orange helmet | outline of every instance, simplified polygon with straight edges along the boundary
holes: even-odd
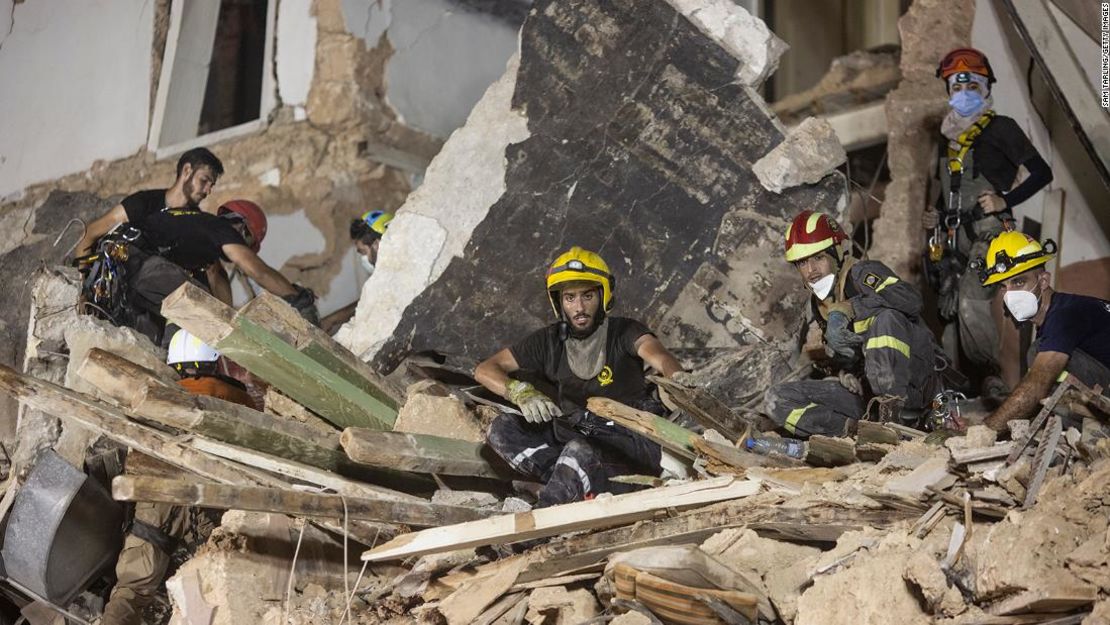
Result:
[[[847,239],[847,235],[835,220],[822,213],[805,210],[797,215],[788,229],[785,238],[785,259],[789,262],[794,262],[814,255],[829,248],[833,248]]]
[[[244,221],[251,240],[247,241],[248,246],[257,254],[267,232],[267,219],[261,208],[254,202],[239,199],[227,202],[220,206],[217,212],[219,216],[231,219],[240,219]]]
[[[986,56],[978,50],[973,48],[959,48],[949,52],[940,62],[936,71],[936,77],[946,80],[955,73],[968,72],[977,74],[987,77],[988,85],[994,83],[996,80],[989,62]]]

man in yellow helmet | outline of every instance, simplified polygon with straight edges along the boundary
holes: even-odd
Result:
[[[394,213],[378,210],[364,212],[359,218],[351,221],[349,228],[350,238],[355,247],[359,264],[368,275],[373,275],[382,238],[395,216]],[[325,332],[332,334],[353,317],[357,311],[358,299],[329,314],[321,319],[320,326]]]
[[[1093,297],[1055,292],[1051,286],[1051,275],[1043,266],[1054,257],[1056,246],[1051,240],[1041,244],[1027,235],[1017,232],[1004,232],[992,241],[981,269],[981,278],[984,286],[999,284],[1007,313],[1016,324],[1031,323],[1036,327],[1035,356],[1029,369],[1011,395],[984,423],[997,430],[1004,430],[1009,420],[1030,418],[1063,372],[1073,375],[1088,386],[1099,385],[1110,389],[1110,302]]]
[[[487,439],[491,447],[514,468],[546,483],[537,500],[540,507],[565,503],[620,489],[622,485],[608,482],[611,476],[633,473],[660,473],[661,447],[647,439],[585,410],[588,397],[607,397],[640,409],[661,413],[662,405],[651,397],[652,387],[645,378],[644,363],[668,378],[682,367],[645,325],[628,318],[608,316],[613,301],[614,277],[600,255],[575,246],[554,260],[545,277],[550,303],[558,321],[535,332],[477,365],[474,377],[491,391],[512,401],[520,408],[520,414],[502,413],[491,425]],[[553,396],[522,380],[509,377],[519,371],[529,372],[554,389]]]

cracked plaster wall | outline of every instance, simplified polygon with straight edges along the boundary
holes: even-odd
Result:
[[[274,221],[261,255],[290,278],[313,288],[321,295],[320,310],[326,313],[355,300],[366,277],[350,247],[347,232],[349,220],[371,208],[394,210],[402,204],[412,185],[412,169],[398,170],[381,150],[404,154],[416,162],[429,162],[442,146],[440,138],[405,125],[388,101],[387,63],[396,57],[389,36],[369,39],[351,33],[345,11],[359,9],[366,15],[378,0],[281,0],[278,13],[275,69],[281,105],[265,130],[210,146],[224,162],[227,172],[203,206],[210,211],[227,199],[245,197],[259,202]],[[83,142],[92,129],[110,134],[112,119],[123,118],[134,136],[126,145],[91,139],[87,160],[67,165],[60,159],[37,173],[25,169],[13,178],[0,162],[0,177],[15,193],[0,205],[0,253],[15,252],[60,230],[64,221],[37,222],[39,209],[52,191],[89,192],[93,198],[119,198],[138,189],[164,187],[172,181],[175,157],[158,160],[144,148],[152,87],[152,47],[157,47],[156,26],[168,3],[118,2],[103,16],[114,28],[102,27],[100,20],[86,20],[93,28],[79,28],[71,17],[58,18],[25,11],[30,6],[53,8],[52,0],[15,4],[17,55],[0,48],[0,76],[17,64],[23,77],[33,68],[42,84],[81,82],[70,75],[80,69],[112,96],[110,105],[135,105],[127,114],[104,110],[108,105],[74,95],[67,97],[67,106],[85,103],[79,110],[65,110],[55,124]],[[493,31],[507,33],[515,50],[515,30],[511,25],[450,5],[435,2],[398,10],[397,32],[408,37],[429,26],[408,16],[443,10],[425,35],[412,38],[422,63],[435,64],[433,49],[461,64],[468,63],[468,52],[460,47],[469,39],[490,39]],[[88,63],[57,62],[49,67],[25,62],[38,54],[21,39],[23,26],[51,31],[69,25],[62,39],[80,45],[87,40],[143,41],[142,49],[113,55],[67,53],[89,59]],[[0,91],[0,154],[9,144],[8,120],[18,118],[26,129],[42,133],[42,94],[15,94],[6,88]],[[502,72],[510,51],[505,51],[490,76],[455,69],[440,94],[453,113],[465,116],[471,104],[456,94],[474,88],[479,93]],[[141,67],[121,73],[116,56],[125,56]],[[57,263],[70,240],[42,259]],[[0,13],[6,17],[14,8],[10,0],[0,0]],[[437,49],[430,40],[448,38],[452,46]],[[127,80],[131,99],[112,84]],[[447,135],[452,128],[440,117],[436,126]],[[246,296],[241,284],[235,287],[241,302]],[[457,27],[465,31],[460,37],[449,32]],[[472,65],[490,68],[485,60]],[[73,148],[68,137],[62,147]]]
[[[12,0],[0,0],[0,107],[0,198],[18,195],[25,186],[88,168],[97,160],[122,158],[139,150],[146,141],[154,6],[149,0],[116,0],[106,3],[68,2],[64,0],[40,0],[16,3]]]
[[[516,50],[518,27],[497,17],[476,12],[443,0],[343,0],[343,7],[348,29],[371,46],[377,46],[381,36],[387,38],[394,51],[386,66],[387,101],[405,123],[444,139],[464,123],[468,114],[487,88],[504,73],[506,62]]]

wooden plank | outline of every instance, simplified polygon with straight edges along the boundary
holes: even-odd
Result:
[[[279,297],[264,290],[240,309],[239,314],[273,333],[292,345],[300,352],[310,357],[385,404],[397,410],[404,395],[403,390],[397,388],[320,328],[309,323],[287,303]]]
[[[734,440],[740,439],[749,428],[758,433],[758,424],[751,421],[736,413],[724,403],[703,389],[687,387],[671,379],[660,376],[648,376],[649,380],[657,385],[675,405],[693,418],[704,427],[714,429],[728,438]]]
[[[486,610],[477,618],[473,621],[473,625],[491,625],[507,612],[522,602],[527,598],[528,593],[520,592],[516,592],[504,596]]]
[[[346,511],[347,518],[429,527],[471,521],[489,517],[491,513],[477,509],[420,502],[405,502],[380,498],[374,499],[315,493],[289,489],[228,485],[144,476],[124,476],[115,477],[112,486],[113,498],[119,501],[134,501],[155,502],[229,510],[234,509],[343,520]]]
[[[843,466],[857,462],[855,447],[855,443],[852,439],[832,437],[817,435],[811,435],[806,442],[806,463],[818,466],[830,467]]]
[[[375,467],[390,467],[400,470],[445,475],[469,476],[498,479],[512,478],[513,472],[494,463],[483,456],[484,445],[463,440],[427,435],[398,432],[386,432],[362,428],[346,428],[340,438],[340,443],[351,460],[357,463]]]
[[[76,424],[93,432],[104,435],[121,444],[208,479],[221,483],[281,487],[289,487],[289,482],[260,471],[204,453],[174,436],[130,420],[125,411],[101,401],[45,381],[21,374],[8,367],[0,365],[0,391],[34,408]],[[379,535],[389,536],[396,532],[396,527],[385,525],[371,527],[352,523],[349,529],[352,536],[365,544],[372,544]],[[320,526],[342,533],[342,528],[320,522]],[[398,494],[401,498],[410,496]]]
[[[524,565],[524,561],[519,561],[503,568],[493,576],[463,584],[460,588],[440,602],[438,609],[449,625],[471,625],[478,616],[491,604],[512,587]]]
[[[1006,457],[1012,450],[1015,443],[1011,442],[999,443],[990,447],[969,449],[955,449],[951,451],[952,461],[953,465],[961,465],[974,463]]]
[[[606,398],[592,397],[587,400],[587,409],[600,416],[614,421],[625,427],[646,437],[679,456],[692,461],[697,457],[693,440],[700,438],[698,434],[654,414],[632,408],[614,400]]]
[[[541,538],[571,531],[609,527],[651,517],[656,510],[689,507],[749,496],[760,490],[758,482],[740,481],[725,477],[669,487],[648,490],[610,497],[555,506],[463,524],[432,529],[401,536],[377,548],[365,552],[362,557],[365,561],[382,561],[477,546]]]
[[[359,426],[390,430],[397,416],[396,403],[388,403],[370,394],[267,330],[233,310],[195,285],[186,283],[163,300],[162,314],[283,392],[338,427]]]
[[[518,579],[520,583],[543,580],[604,562],[611,553],[661,545],[685,543],[700,543],[721,530],[733,527],[748,527],[780,535],[787,533],[821,537],[816,540],[834,542],[846,531],[858,531],[867,527],[884,528],[905,519],[913,518],[913,514],[894,510],[846,509],[832,505],[819,505],[801,509],[785,508],[777,505],[778,497],[768,493],[754,497],[717,504],[667,517],[592,533],[568,537],[541,545],[521,556],[529,558],[529,564]]]
[[[1028,613],[1055,613],[1069,611],[1089,605],[1098,600],[1098,587],[1088,584],[1052,584],[1047,588],[1027,590],[993,605],[989,610],[992,615],[1018,615]]]
[[[433,484],[389,468],[372,469],[355,464],[339,449],[339,431],[329,435],[302,423],[278,418],[242,405],[217,398],[189,393],[179,386],[165,383],[143,368],[121,357],[94,347],[77,367],[78,375],[95,386],[103,388],[121,403],[128,401],[134,413],[148,420],[217,440],[370,482],[420,489],[434,488]]]

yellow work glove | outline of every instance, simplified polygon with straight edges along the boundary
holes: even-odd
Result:
[[[508,385],[508,399],[518,406],[526,420],[531,423],[549,422],[554,418],[563,414],[558,405],[543,393],[538,390],[531,384],[523,381],[513,380]]]

